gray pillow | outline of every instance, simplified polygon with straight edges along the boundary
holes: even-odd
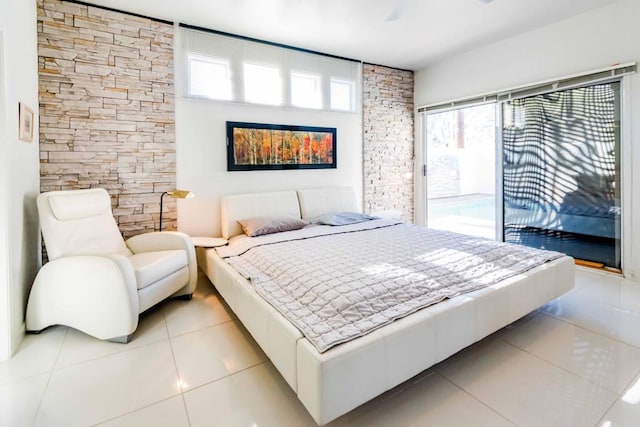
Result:
[[[240,220],[238,221],[246,235],[252,237],[286,231],[290,231],[300,229],[306,226],[306,222],[298,218],[283,216],[274,216],[272,217],[257,217]]]
[[[314,218],[311,222],[316,224],[336,226],[352,224],[363,222],[375,219],[379,219],[379,217],[369,215],[355,212],[335,212],[333,213],[328,213]]]

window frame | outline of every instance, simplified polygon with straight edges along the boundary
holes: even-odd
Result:
[[[329,102],[328,109],[334,111],[339,111],[350,112],[355,111],[355,103],[356,99],[355,88],[355,82],[352,80],[336,77],[331,77],[329,83]],[[347,85],[349,90],[349,107],[346,109],[335,107],[333,105],[334,98],[333,95],[333,90],[332,92],[334,82],[340,84]]]
[[[260,105],[283,106],[284,104],[283,87],[284,89],[282,72],[281,68],[276,65],[263,62],[253,61],[248,60],[242,62],[242,73],[243,91],[242,95],[243,101],[247,103]],[[273,70],[277,72],[277,77],[279,81],[277,83],[277,91],[279,94],[278,102],[266,102],[259,100],[253,100],[249,98],[247,76],[248,78],[247,67],[255,67],[256,70],[260,68]],[[275,82],[270,82],[266,84],[275,84]]]
[[[323,108],[322,74],[303,71],[292,70],[289,75],[289,103],[291,107],[319,110]],[[295,91],[294,90],[294,76],[304,77],[313,79],[316,86],[315,89],[315,97],[314,102],[305,105],[301,103],[294,102]]]
[[[205,55],[194,53],[187,53],[187,96],[192,98],[207,99],[218,101],[232,101],[234,97],[232,64],[230,60],[226,58]],[[197,61],[204,63],[222,65],[226,66],[226,70],[228,87],[228,97],[214,97],[203,94],[193,94],[192,71],[192,61]]]

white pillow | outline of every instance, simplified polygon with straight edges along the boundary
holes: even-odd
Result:
[[[369,215],[356,212],[336,212],[332,213],[328,213],[317,217],[312,220],[311,223],[334,226],[338,226],[358,223],[367,221],[375,219],[379,219],[379,217]]]
[[[304,221],[297,218],[285,216],[273,216],[271,217],[258,217],[243,219],[238,221],[246,235],[252,237],[286,231],[290,231],[300,229],[308,224]]]

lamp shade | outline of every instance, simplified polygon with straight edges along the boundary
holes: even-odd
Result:
[[[177,198],[182,199],[191,198],[195,196],[192,192],[188,190],[183,190],[175,189],[166,192],[169,197]]]

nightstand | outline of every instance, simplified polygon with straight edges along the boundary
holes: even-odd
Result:
[[[199,276],[204,275],[202,271],[202,266],[206,266],[205,259],[208,249],[223,246],[229,242],[226,239],[218,237],[191,237],[191,238],[196,250],[196,257],[197,263],[199,267],[198,272]]]
[[[195,247],[210,248],[222,246],[226,245],[228,242],[226,239],[218,237],[191,237],[192,240]]]

